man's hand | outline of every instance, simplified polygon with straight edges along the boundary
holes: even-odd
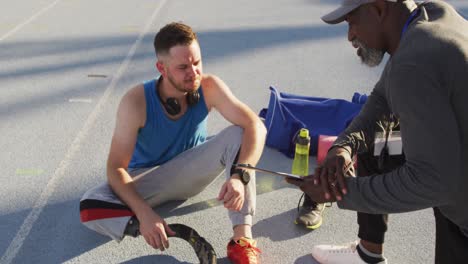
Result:
[[[302,180],[298,180],[294,178],[286,178],[286,181],[289,183],[297,186],[307,195],[315,202],[320,203],[332,202],[336,201],[336,197],[330,197],[330,196],[327,198],[323,189],[320,185],[314,184],[315,177],[312,174],[311,176],[303,177]]]
[[[313,181],[315,185],[320,185],[324,193],[326,199],[330,199],[333,195],[337,200],[341,200],[343,195],[347,194],[347,189],[344,177],[347,176],[354,176],[354,170],[352,158],[350,154],[350,150],[343,147],[333,147],[328,153],[322,165],[317,167],[314,174],[314,179]]]
[[[165,221],[158,215],[152,210],[149,210],[146,214],[139,219],[140,223],[140,233],[145,239],[147,243],[151,246],[156,249],[160,249],[162,251],[169,247],[168,237],[167,234],[172,236],[176,234],[173,230],[171,230]]]
[[[234,174],[231,178],[224,183],[218,196],[218,200],[223,201],[224,203],[224,207],[230,210],[235,211],[240,211],[244,203],[245,192],[245,188],[244,184],[240,181],[240,176]]]

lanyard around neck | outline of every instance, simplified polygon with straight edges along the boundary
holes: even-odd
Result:
[[[418,8],[414,10],[410,15],[410,16],[406,22],[404,26],[402,31],[401,36],[402,37],[407,30],[410,24],[420,12],[420,11]]]

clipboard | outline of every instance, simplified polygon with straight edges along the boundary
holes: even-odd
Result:
[[[303,179],[303,177],[299,175],[281,172],[273,171],[257,167],[255,167],[249,164],[233,164],[232,166],[241,168],[250,169],[258,171],[267,173],[281,176],[287,178],[292,178],[295,180],[302,181]]]

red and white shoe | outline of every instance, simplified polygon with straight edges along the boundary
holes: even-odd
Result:
[[[256,241],[248,238],[243,237],[237,241],[231,240],[227,247],[227,255],[231,262],[235,264],[260,264],[260,255],[261,251],[256,247]]]

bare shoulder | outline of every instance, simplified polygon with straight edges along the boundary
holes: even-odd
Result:
[[[143,125],[146,118],[146,103],[144,89],[144,84],[140,84],[133,87],[129,90],[126,93],[122,98],[119,105],[118,114],[118,119],[133,119],[139,123],[139,124]]]
[[[205,94],[213,93],[216,94],[220,92],[220,91],[224,91],[229,90],[229,88],[223,80],[217,76],[212,74],[204,74],[201,83],[201,85]]]
[[[210,109],[214,106],[215,107],[221,101],[223,101],[223,99],[229,91],[229,89],[225,83],[218,76],[211,74],[204,74],[202,78],[201,84],[203,91],[206,103],[207,103],[208,109]]]
[[[121,100],[121,103],[130,104],[136,104],[141,103],[145,101],[144,89],[144,85],[142,84],[138,84],[127,91]]]
[[[203,76],[201,83],[207,105],[210,110],[213,107],[219,109],[220,105],[226,103],[233,102],[237,101],[237,100],[230,89],[227,85],[222,79],[215,75],[211,74],[207,74]]]
[[[211,74],[203,74],[201,82],[202,87],[211,87],[217,84],[217,82],[221,79],[215,75]]]

